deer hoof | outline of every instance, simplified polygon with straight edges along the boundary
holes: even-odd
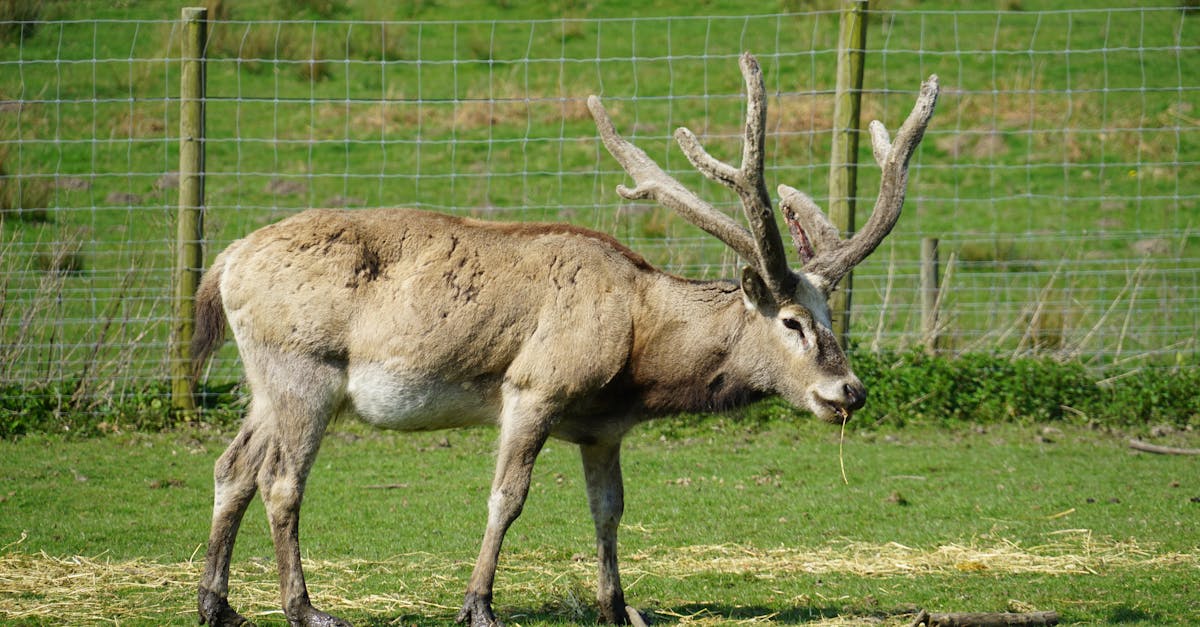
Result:
[[[456,622],[471,627],[504,627],[503,623],[496,619],[491,608],[490,601],[475,593],[467,593],[463,607],[456,618]]]
[[[351,623],[345,620],[318,610],[309,606],[298,619],[289,618],[288,622],[291,627],[352,627]]]
[[[213,627],[235,627],[239,626],[252,627],[255,625],[230,607],[226,597],[222,596],[203,587],[200,587],[198,597],[199,620],[200,624],[207,624]]]

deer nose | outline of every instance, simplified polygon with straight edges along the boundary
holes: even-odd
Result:
[[[866,388],[859,382],[855,381],[854,383],[846,383],[843,387],[843,392],[847,409],[851,411],[856,411],[865,405],[867,394]]]

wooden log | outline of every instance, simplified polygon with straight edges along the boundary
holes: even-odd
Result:
[[[1130,439],[1129,444],[1130,448],[1144,452],[1159,454],[1174,455],[1200,455],[1200,449],[1194,449],[1170,447],[1151,444],[1135,439]]]
[[[625,609],[631,625],[634,627],[648,627],[646,620],[639,611],[631,606],[627,605]]]
[[[922,625],[929,627],[999,627],[1022,626],[1050,626],[1058,624],[1059,618],[1058,613],[1052,611],[1020,613],[932,613],[922,610],[910,626],[915,627]]]

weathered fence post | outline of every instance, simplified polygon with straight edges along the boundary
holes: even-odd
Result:
[[[203,262],[203,211],[204,193],[205,73],[204,50],[206,38],[207,8],[183,8],[182,13],[180,120],[180,154],[179,199],[174,276],[174,318],[171,347],[171,407],[177,413],[189,414],[195,411],[192,383],[190,342],[194,329],[194,299]]]
[[[922,309],[922,337],[927,353],[935,354],[938,348],[939,288],[939,255],[938,250],[939,242],[937,238],[926,237],[921,240],[920,286]]]
[[[829,182],[829,216],[834,225],[845,235],[855,229],[855,203],[862,86],[865,52],[868,0],[846,0],[840,20],[835,102],[832,136],[831,167]],[[842,280],[840,289],[831,295],[830,303],[834,333],[845,347],[847,345],[850,321],[852,273],[848,273]]]

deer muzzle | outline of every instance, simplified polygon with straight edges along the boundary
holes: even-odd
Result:
[[[854,412],[862,408],[865,404],[867,396],[867,390],[860,380],[851,374],[848,378],[812,391],[810,407],[819,418],[831,423],[838,424],[847,421]]]

